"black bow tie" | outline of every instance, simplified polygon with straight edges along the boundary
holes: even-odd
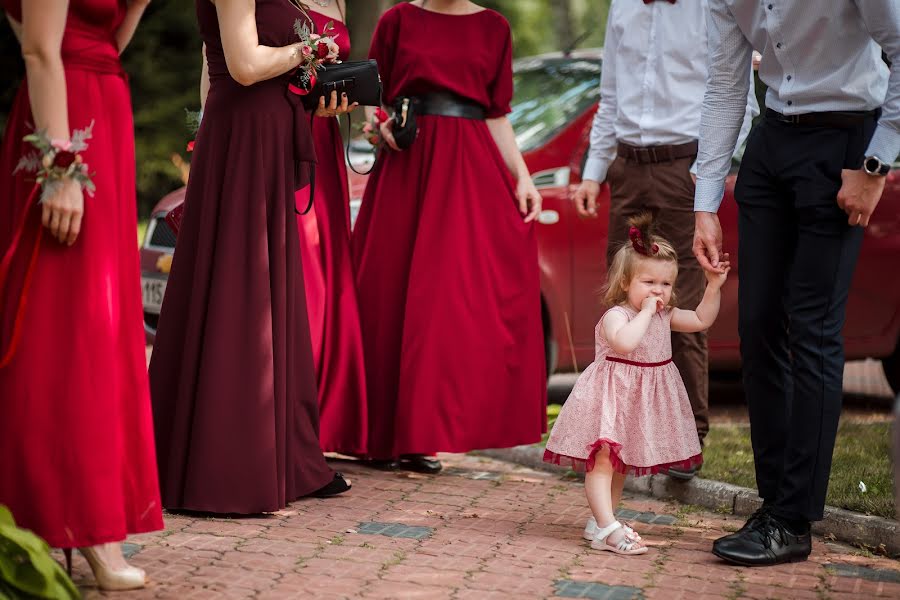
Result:
[[[643,0],[644,4],[649,4],[657,0]],[[671,4],[675,4],[676,2],[676,0],[663,0],[668,2]]]

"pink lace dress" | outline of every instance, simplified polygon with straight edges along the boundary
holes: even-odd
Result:
[[[609,447],[611,462],[616,470],[624,474],[644,475],[658,472],[670,467],[691,467],[703,462],[690,403],[680,374],[671,360],[671,309],[656,314],[638,347],[626,356],[612,350],[604,337],[601,323],[609,312],[618,311],[633,319],[638,313],[630,307],[616,306],[606,312],[595,330],[596,358],[579,377],[551,432],[544,456],[544,461],[569,466],[580,471],[593,469],[595,454],[604,447]]]

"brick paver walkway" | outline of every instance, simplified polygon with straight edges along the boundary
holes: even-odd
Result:
[[[126,548],[133,563],[146,569],[153,580],[146,590],[108,595],[120,600],[153,599],[252,598],[260,600],[298,598],[445,598],[481,600],[547,598],[644,599],[780,598],[785,599],[900,598],[900,563],[867,555],[816,538],[811,561],[767,569],[746,569],[727,566],[707,552],[714,538],[738,528],[743,521],[638,496],[626,500],[627,515],[652,548],[645,556],[625,557],[591,550],[580,532],[589,514],[580,483],[491,460],[467,456],[445,456],[445,472],[437,476],[372,471],[347,461],[334,464],[353,479],[353,490],[345,497],[297,502],[278,514],[256,518],[226,519],[167,514],[165,532],[134,537]],[[74,579],[86,590],[86,598],[99,598],[86,562],[76,556]]]

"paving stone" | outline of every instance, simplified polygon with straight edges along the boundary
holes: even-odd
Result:
[[[881,599],[900,598],[900,563],[883,557],[863,556],[848,547],[815,539],[810,561],[758,570],[731,567],[710,554],[711,541],[742,524],[744,519],[705,512],[692,513],[688,520],[677,520],[678,504],[630,493],[617,517],[635,523],[651,550],[640,557],[593,551],[580,534],[589,514],[581,483],[497,461],[462,455],[441,455],[446,471],[436,476],[372,471],[343,460],[338,467],[353,478],[354,490],[342,497],[297,502],[273,515],[251,519],[209,519],[184,515],[166,515],[166,531],[130,537],[124,549],[133,564],[147,570],[151,583],[142,591],[115,593],[116,600],[190,600],[252,598],[256,600],[406,598],[473,600],[544,600],[548,598],[602,598],[606,600],[710,600],[727,598],[805,600]],[[73,576],[89,600],[112,597],[98,592],[87,562],[76,555]]]
[[[874,569],[862,566],[843,564],[839,564],[828,565],[827,570],[841,577],[849,577],[862,579],[877,582],[900,583],[900,571],[896,570],[880,569]]]
[[[450,467],[442,470],[443,474],[462,477],[474,480],[479,480],[498,481],[505,475],[501,472],[487,471],[475,471],[454,467]]]
[[[142,550],[142,546],[140,545],[126,542],[122,544],[122,552],[125,558],[129,559]]]
[[[570,598],[587,598],[593,600],[643,600],[643,593],[639,588],[620,586],[611,586],[600,583],[588,582],[581,582],[569,580],[558,580],[554,582],[556,596]]]

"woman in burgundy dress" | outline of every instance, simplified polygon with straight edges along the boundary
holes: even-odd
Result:
[[[418,114],[418,135],[409,150],[397,151],[390,121],[381,126],[385,147],[369,180],[352,241],[359,293],[368,386],[370,457],[424,472],[439,471],[441,463],[424,457],[438,451],[461,452],[478,448],[511,446],[539,441],[546,426],[546,392],[536,240],[533,221],[540,209],[540,200],[518,148],[508,118],[512,93],[510,26],[501,15],[464,0],[417,1],[396,6],[382,15],[369,54],[380,64],[387,105],[402,97],[417,97],[429,114]],[[467,116],[444,116],[449,111]]]
[[[111,590],[144,587],[145,572],[126,563],[119,543],[129,535],[163,528],[157,480],[141,313],[136,227],[134,138],[129,88],[118,57],[133,35],[147,2],[115,0],[2,0],[26,58],[26,82],[20,88],[8,119],[0,156],[0,319],[0,502],[9,507],[18,525],[36,532],[53,547],[79,548],[89,563],[100,588]],[[36,190],[34,173],[16,169],[21,158],[35,151],[23,138],[35,128],[46,131],[58,152],[43,154],[57,166],[70,142],[70,132],[91,127],[92,136],[80,153],[97,189],[91,197],[71,175],[52,179]]]
[[[289,74],[301,61],[301,47],[293,25],[305,12],[292,0],[258,0],[254,3],[229,0],[195,0],[208,65],[209,89],[196,141],[180,230],[150,368],[150,377],[163,506],[173,509],[246,514],[276,511],[297,498],[312,494],[325,496],[346,491],[350,486],[326,464],[319,447],[317,398],[295,216],[295,191],[307,183],[309,167],[315,160],[308,114],[287,87]]]
[[[329,107],[322,106],[313,125],[313,137],[318,160],[314,204],[309,213],[298,217],[301,255],[314,358],[317,373],[320,420],[319,440],[323,450],[352,454],[365,454],[367,433],[365,377],[357,298],[350,251],[349,191],[343,144],[336,115],[347,111],[347,100],[335,97]],[[345,61],[350,51],[350,37],[344,21],[344,0],[319,0],[317,9],[309,12],[319,33],[329,21],[333,23],[340,59]],[[308,204],[309,189],[297,193],[297,206],[302,208]]]

